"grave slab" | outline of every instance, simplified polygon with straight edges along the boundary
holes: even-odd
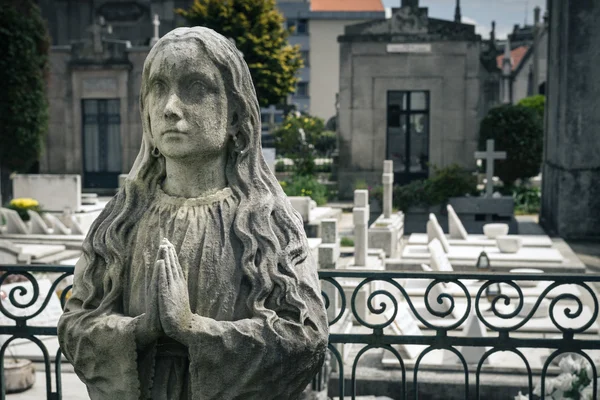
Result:
[[[0,238],[15,243],[20,243],[30,245],[62,245],[69,249],[81,249],[85,236],[81,235],[34,235],[12,234],[1,234]]]
[[[459,247],[451,247],[447,257],[453,264],[458,261],[476,261],[481,253],[485,251],[489,258],[491,263],[508,261],[513,262],[523,262],[562,263],[564,258],[557,249],[549,248],[522,248],[515,253],[502,253],[497,247],[475,246],[463,246]],[[406,245],[402,251],[402,259],[412,259],[425,260],[430,257],[429,249],[425,246],[419,245]]]
[[[451,235],[445,235],[450,246],[481,246],[492,247],[496,246],[496,240],[487,238],[485,235],[479,235],[469,234],[467,240],[459,239],[454,239],[449,236]],[[549,236],[543,235],[514,235],[521,238],[523,247],[552,247],[552,240]],[[408,239],[407,244],[412,245],[427,245],[427,234],[423,233],[412,233]]]
[[[15,246],[21,250],[25,254],[31,255],[32,259],[34,260],[56,254],[66,250],[66,246],[62,245],[36,245],[19,243],[15,243]]]

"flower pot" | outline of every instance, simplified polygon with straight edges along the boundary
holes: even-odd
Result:
[[[8,393],[15,393],[24,391],[32,387],[35,382],[35,366],[30,360],[5,358],[4,363],[4,376],[6,391]]]
[[[496,238],[497,245],[501,253],[517,253],[522,246],[522,239],[519,237],[511,236],[505,235],[507,236],[500,236]]]
[[[487,224],[483,226],[483,230],[486,237],[490,239],[495,239],[498,237],[507,235],[509,231],[509,225],[502,223],[490,223],[492,224]]]

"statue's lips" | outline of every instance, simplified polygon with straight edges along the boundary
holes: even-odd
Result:
[[[162,136],[173,135],[187,135],[187,133],[185,132],[180,131],[176,130],[170,130],[163,132]]]

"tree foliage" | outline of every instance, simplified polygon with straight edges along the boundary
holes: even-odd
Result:
[[[32,0],[6,0],[0,9],[0,78],[2,89],[2,100],[0,100],[0,162],[3,170],[16,171],[25,171],[39,159],[43,146],[43,139],[48,127],[48,105],[45,89],[45,78],[47,73],[49,41],[47,30],[39,8]]]
[[[543,128],[537,110],[519,105],[512,105],[508,104],[492,108],[481,122],[479,137],[479,150],[485,150],[487,139],[495,139],[495,150],[507,152],[507,159],[496,161],[495,172],[505,185],[512,186],[517,179],[526,179],[535,176],[539,173],[542,161],[543,145]]]
[[[188,10],[179,9],[175,11],[184,17],[190,25],[208,27],[229,38],[233,38],[238,48],[243,54],[250,70],[261,106],[265,106],[282,103],[288,95],[294,92],[298,80],[297,73],[303,65],[299,47],[289,45],[287,38],[292,31],[283,27],[285,19],[277,9],[275,0],[195,0],[193,4]]]
[[[278,154],[290,158],[294,161],[296,172],[301,175],[312,175],[315,171],[314,160],[316,156],[329,157],[335,148],[336,142],[336,137],[334,132],[325,130],[325,124],[323,119],[306,115],[301,115],[297,113],[289,113],[286,118],[279,128],[274,131],[275,147]],[[304,132],[304,141],[300,133],[301,128]]]
[[[545,104],[546,99],[544,95],[536,95],[524,98],[519,101],[518,104],[519,105],[530,108],[535,110],[540,118],[543,124]]]

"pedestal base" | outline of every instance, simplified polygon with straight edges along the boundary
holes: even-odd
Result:
[[[382,215],[370,226],[368,233],[369,248],[383,249],[387,258],[398,258],[400,243],[404,233],[404,215],[400,212],[391,216],[391,218],[387,219]]]

